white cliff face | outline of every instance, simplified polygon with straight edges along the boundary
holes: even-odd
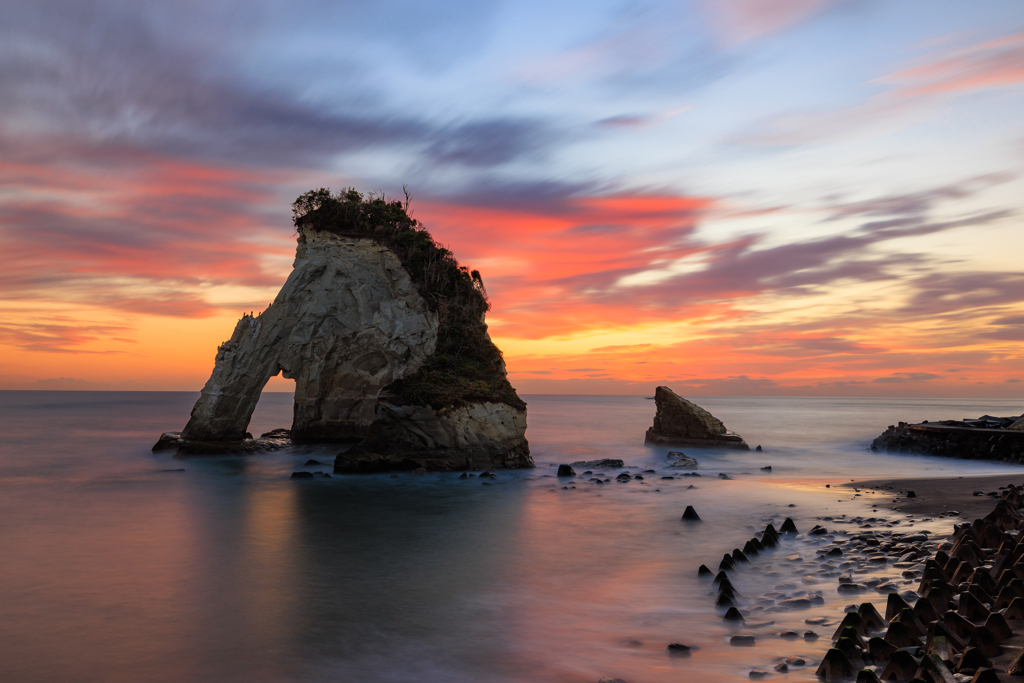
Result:
[[[219,348],[213,372],[181,436],[185,439],[200,441],[236,440],[244,438],[249,419],[267,380],[279,373],[296,380],[293,438],[297,440],[359,440],[375,417],[380,389],[415,372],[436,349],[438,316],[429,310],[395,253],[371,240],[350,238],[306,229],[301,233],[293,270],[272,305],[257,317],[243,316],[230,339]]]
[[[402,458],[419,463],[428,469],[445,470],[492,468],[496,467],[517,468],[533,466],[525,436],[526,426],[526,412],[517,410],[504,403],[473,403],[470,405],[438,411],[429,406],[396,406],[381,402],[375,420],[359,450],[369,456],[369,462],[374,462],[373,454],[381,454],[390,459]],[[335,472],[361,471],[361,460],[344,453],[339,455],[335,463]]]

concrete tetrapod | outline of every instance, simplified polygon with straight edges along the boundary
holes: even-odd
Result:
[[[840,650],[836,648],[831,648],[827,652],[821,663],[816,671],[816,676],[828,683],[843,681],[854,676],[855,669],[845,654]]]

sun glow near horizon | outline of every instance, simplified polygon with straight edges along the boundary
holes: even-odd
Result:
[[[516,388],[525,393],[647,393],[660,383],[690,394],[1015,397],[1024,395],[1024,274],[1022,121],[1024,89],[1024,14],[1008,3],[913,2],[867,6],[823,1],[650,4],[643,13],[567,1],[556,18],[538,2],[409,23],[398,5],[385,28],[371,18],[324,8],[305,19],[259,0],[251,23],[232,25],[214,38],[187,17],[104,3],[87,10],[55,0],[59,13],[27,6],[9,21],[0,129],[0,293],[0,389],[200,389],[240,314],[264,310],[290,272],[295,237],[287,208],[298,193],[321,185],[413,192],[413,214],[466,265],[481,271],[493,306],[488,320]],[[476,40],[457,45],[444,38],[453,27]],[[231,0],[218,0],[199,12],[239,9]],[[525,36],[522,25],[552,28]]]

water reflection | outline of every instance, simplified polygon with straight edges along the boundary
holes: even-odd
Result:
[[[595,485],[587,477],[558,481],[549,465],[581,457],[621,457],[641,467],[664,466],[664,452],[641,445],[652,403],[631,399],[531,399],[531,439],[540,467],[534,472],[502,473],[492,485],[447,474],[353,477],[292,481],[287,476],[311,455],[306,450],[255,457],[171,459],[147,452],[155,434],[181,421],[193,396],[21,395],[0,394],[0,428],[15,436],[0,448],[0,681],[451,681],[592,683],[604,675],[651,683],[680,680],[731,681],[784,656],[819,657],[828,643],[780,640],[783,629],[803,630],[805,617],[841,615],[846,600],[826,581],[814,585],[813,547],[793,542],[806,561],[786,563],[783,551],[763,557],[733,579],[738,590],[750,599],[791,582],[799,590],[822,589],[827,603],[809,612],[771,612],[754,648],[731,648],[710,587],[696,577],[697,565],[716,562],[769,521],[791,516],[806,530],[820,517],[863,514],[868,503],[822,489],[822,478],[859,468],[880,477],[921,466],[991,472],[1000,465],[879,456],[834,443],[854,441],[850,432],[830,435],[830,443],[786,447],[786,407],[769,430],[751,438],[781,445],[764,454],[697,454],[708,477]],[[699,648],[688,659],[670,658],[664,646],[678,640]],[[685,526],[678,519],[687,504],[695,505],[705,522]],[[282,402],[280,417],[271,410],[262,417],[270,428],[285,423],[291,403]],[[742,431],[747,405],[724,419]],[[848,425],[869,419],[836,413],[835,422]],[[714,477],[719,468],[732,473],[730,481]],[[758,467],[771,463],[776,473],[764,475]],[[812,670],[789,674],[810,681]],[[773,410],[764,399],[756,411]]]

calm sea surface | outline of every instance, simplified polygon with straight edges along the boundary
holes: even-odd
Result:
[[[729,647],[730,631],[715,610],[710,585],[696,576],[769,522],[792,516],[802,532],[823,516],[872,516],[870,503],[823,485],[874,477],[1024,472],[1020,466],[869,453],[871,439],[894,422],[1020,414],[1020,403],[1002,400],[706,398],[696,400],[764,453],[686,451],[700,461],[701,478],[662,480],[667,449],[642,445],[656,407],[642,397],[529,396],[529,441],[538,466],[534,471],[502,472],[489,484],[451,474],[358,476],[290,481],[289,474],[314,457],[330,472],[334,451],[310,447],[261,456],[177,459],[148,451],[161,432],[183,427],[195,393],[105,392],[0,392],[0,681],[221,682],[595,682],[604,675],[634,683],[743,680],[752,667],[767,668],[788,655],[819,659],[835,626],[814,642],[782,640],[777,634],[788,627],[803,633],[811,616],[841,617],[846,598],[783,555],[813,556],[812,540],[801,537],[736,573],[735,585],[749,599],[775,589],[788,596],[819,589],[826,603],[804,612],[766,612],[754,648]],[[571,484],[552,477],[556,463],[605,457],[622,458],[636,470],[658,469],[641,482],[596,484],[579,475]],[[290,425],[291,397],[266,393],[252,421],[252,433]],[[669,658],[664,647],[674,641],[698,647],[689,658]],[[684,526],[678,519],[690,503],[705,521]],[[913,527],[946,532],[952,522],[939,518]],[[813,680],[813,667],[789,674],[791,680]],[[884,596],[866,595],[883,606]]]

